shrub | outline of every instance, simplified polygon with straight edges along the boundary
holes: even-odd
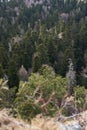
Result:
[[[86,91],[85,87],[81,86],[83,87],[80,86],[76,86],[78,87],[75,87],[74,91],[75,103],[78,111],[82,111],[86,105],[86,95],[87,91]]]
[[[15,87],[10,89],[9,88],[7,84],[8,81],[3,81],[3,79],[0,79],[0,107],[1,109],[5,108],[9,108],[13,107],[13,104],[15,96],[15,92],[16,88]]]
[[[40,75],[39,73],[32,73],[30,77],[29,78],[29,82],[20,82],[20,84],[19,88],[15,102],[17,110],[18,115],[25,119],[25,118],[28,119],[35,116],[35,115],[40,113],[42,112],[47,115],[51,115],[51,116],[55,115],[58,110],[58,106],[59,107],[64,96],[67,92],[66,91],[66,87],[67,81],[66,79],[61,77],[62,76],[55,76],[53,72],[51,73],[50,74],[49,70],[52,70],[48,68],[50,67],[46,67],[41,71]],[[49,72],[48,74],[46,73]]]

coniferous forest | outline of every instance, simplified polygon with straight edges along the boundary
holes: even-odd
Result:
[[[21,118],[31,120],[29,119],[40,113],[47,114],[45,115],[55,116],[59,111],[63,114],[67,116],[71,115],[74,113],[82,111],[87,109],[87,103],[86,99],[87,89],[87,0],[80,1],[82,0],[49,0],[37,1],[31,0],[33,1],[23,0],[0,0],[0,109],[7,108],[11,108],[12,113],[16,116],[21,116]],[[64,107],[64,101],[65,97],[70,96],[76,97],[75,98],[73,103],[72,108]]]

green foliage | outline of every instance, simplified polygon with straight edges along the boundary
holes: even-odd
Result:
[[[21,99],[20,98],[17,98],[17,100],[16,100],[17,109],[16,109],[16,112],[18,117],[21,117],[22,119],[29,120],[39,113],[41,113],[41,110],[40,108],[39,105],[36,104],[34,104],[34,102],[32,101],[32,99],[28,99],[28,100],[27,99],[25,100],[25,99],[22,99],[22,96]],[[23,100],[24,100],[24,101]],[[20,103],[20,104],[19,103]]]
[[[83,87],[80,86],[76,86],[78,87],[75,87],[74,92],[74,94],[76,106],[79,112],[80,111],[86,109],[85,107],[87,106],[86,98],[86,94],[87,92],[85,88],[86,87],[81,86]]]
[[[85,99],[86,91],[87,90],[83,87],[78,86],[76,87],[75,88],[74,92],[76,93],[75,97],[76,95],[76,99],[77,101],[80,97],[81,98]]]
[[[16,99],[15,101],[17,108],[18,115],[19,115],[23,118],[29,119],[30,118],[42,112],[47,115],[53,116],[54,115],[58,112],[58,107],[60,107],[61,102],[64,96],[67,92],[66,91],[66,86],[67,82],[65,78],[63,78],[60,76],[56,76],[52,69],[53,68],[47,67],[49,66],[44,66],[42,70],[41,69],[41,74],[37,73],[33,73],[29,78],[29,82],[20,82],[20,84]],[[43,98],[44,101],[40,100],[39,101],[40,97]],[[42,106],[45,105],[46,102],[47,104],[44,109]]]
[[[56,73],[62,75],[60,76],[65,76],[66,74],[68,62],[68,58],[72,59],[78,76],[80,77],[80,71],[81,73],[83,67],[86,67],[86,64],[84,58],[85,51],[87,50],[87,30],[86,32],[87,24],[86,18],[87,12],[87,4],[86,4],[82,1],[78,3],[77,4],[77,0],[71,0],[73,1],[66,0],[66,2],[63,0],[51,0],[49,4],[50,4],[50,9],[47,2],[45,2],[41,5],[32,6],[31,8],[27,8],[23,0],[11,0],[8,2],[0,2],[0,77],[1,77],[5,74],[7,74],[9,78],[9,85],[12,86],[18,86],[18,81],[17,72],[21,66],[23,64],[27,71],[31,68],[32,68],[33,72],[37,72],[43,64],[47,64],[53,66],[56,72]],[[82,81],[78,80],[77,79],[77,84],[86,85],[86,81],[83,77]],[[9,51],[9,43],[11,43],[11,47],[12,49],[10,53]],[[10,64],[11,60],[15,61],[15,62],[14,65]],[[61,38],[59,38],[59,34],[62,34]],[[15,74],[14,76],[13,72],[14,70]],[[17,65],[15,65],[16,62]],[[19,38],[20,40],[17,39]]]
[[[18,87],[19,83],[18,72],[17,73],[18,68],[17,67],[17,63],[12,59],[10,59],[8,70],[8,77],[9,79],[8,84],[10,88],[14,87]]]
[[[32,67],[33,65],[33,70],[34,72],[38,71],[42,64],[49,64],[48,50],[47,49],[45,44],[43,43],[44,44],[39,44],[36,48],[36,55],[33,59],[33,64]]]
[[[5,71],[7,69],[8,61],[8,55],[7,51],[2,43],[0,43],[0,64],[3,68]]]
[[[2,81],[4,80],[0,79],[0,109],[7,108],[12,108],[13,109],[14,102],[13,104],[15,96],[15,92],[16,88],[9,89],[8,84],[7,86],[7,81]]]
[[[43,65],[42,66],[39,70],[39,73],[45,77],[43,78],[47,77],[48,78],[53,78],[54,77],[55,79],[55,73],[53,68],[52,67],[45,64]]]
[[[2,65],[0,63],[0,78],[2,78],[4,73],[4,71]]]
[[[66,86],[67,82],[66,79],[61,77],[65,77],[67,70],[68,63],[68,59],[71,58],[74,64],[77,77],[77,84],[87,87],[87,78],[81,75],[84,68],[87,72],[87,64],[85,59],[87,56],[84,58],[87,47],[87,5],[81,0],[78,4],[76,0],[66,0],[66,2],[63,0],[50,0],[49,4],[45,1],[43,4],[34,6],[33,4],[31,8],[27,8],[23,0],[11,0],[8,2],[0,2],[0,79],[6,74],[8,78],[8,84],[10,89],[6,90],[0,88],[0,93],[1,97],[4,101],[0,100],[1,104],[1,107],[7,106],[15,99],[11,96],[15,94],[13,86],[16,86],[18,91],[16,99],[15,104],[17,108],[17,112],[21,117],[25,119],[29,119],[35,115],[42,112],[48,115],[54,115],[58,111],[58,107],[60,107],[63,96],[67,93],[66,90]],[[82,87],[76,87],[74,91],[74,95],[76,99],[76,105],[78,109],[83,108],[85,100],[85,89]],[[23,65],[27,71],[31,69],[34,73],[29,77],[29,82],[20,82],[19,86],[19,80],[18,75],[19,69]],[[42,107],[44,103],[42,101],[36,102],[39,98],[41,93],[45,103],[50,100],[50,96],[52,96],[52,100],[47,105],[44,109]],[[9,42],[11,46],[11,51],[9,51]],[[59,73],[62,76],[58,76]],[[1,88],[3,86],[1,83]],[[62,111],[65,113],[65,110]],[[49,65],[53,67],[49,67]],[[86,72],[85,75],[87,76]]]

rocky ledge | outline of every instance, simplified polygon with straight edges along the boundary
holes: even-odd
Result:
[[[31,123],[27,123],[19,119],[16,119],[10,116],[7,116],[9,115],[5,113],[7,112],[1,111],[0,112],[0,130],[87,130],[87,111],[80,113],[76,115],[74,115],[70,117],[62,117],[62,120],[60,121],[59,122],[57,118],[47,118],[40,115],[39,115],[33,119],[32,118]]]

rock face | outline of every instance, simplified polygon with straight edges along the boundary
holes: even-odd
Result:
[[[24,121],[17,119],[11,117],[7,115],[4,111],[0,111],[0,130],[87,130],[87,111],[86,111],[75,116],[69,117],[70,118],[65,118],[65,121],[61,122],[58,122],[56,118],[55,119],[53,118],[47,118],[42,116],[42,117],[39,115],[33,119],[32,119],[30,124],[24,122]]]

